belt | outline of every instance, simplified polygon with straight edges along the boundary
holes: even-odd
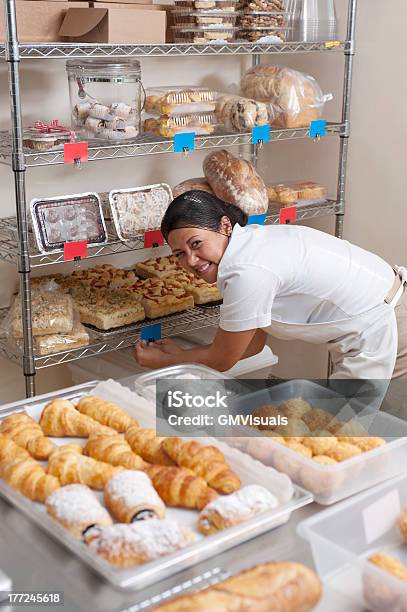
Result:
[[[405,283],[404,279],[403,279],[401,274],[396,270],[394,268],[395,278],[395,279],[391,288],[385,299],[384,298],[385,303],[389,304],[393,302],[393,301],[396,297],[398,293],[398,292],[402,293],[400,290],[401,288]]]

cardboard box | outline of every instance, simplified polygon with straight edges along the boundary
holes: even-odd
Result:
[[[118,44],[158,44],[165,43],[166,31],[166,12],[159,10],[139,10],[135,11],[134,7],[128,9],[122,8],[118,9],[112,8],[69,8],[59,31],[60,36],[67,37],[73,42],[107,43]]]
[[[82,2],[70,2],[59,0],[55,1],[35,0],[16,0],[17,27],[19,42],[59,42],[65,40],[58,34],[68,9],[75,6],[75,10],[82,10],[78,7],[84,6]],[[5,42],[4,18],[3,11],[0,11],[0,42]]]

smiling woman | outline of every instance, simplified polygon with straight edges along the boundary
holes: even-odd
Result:
[[[293,225],[247,226],[247,217],[240,209],[204,191],[189,191],[176,198],[167,209],[162,222],[162,232],[181,265],[209,283],[216,283],[223,298],[220,314],[220,326],[212,344],[202,348],[183,350],[173,341],[167,340],[147,346],[141,342],[136,349],[136,358],[142,366],[155,368],[189,362],[200,363],[222,371],[229,370],[237,361],[262,351],[268,335],[287,340],[297,339],[316,344],[326,344],[331,354],[334,378],[385,379],[407,377],[407,268],[393,268],[379,257],[348,242],[311,228]]]
[[[174,200],[165,213],[161,227],[162,232],[182,266],[188,270],[196,274],[209,283],[215,283],[217,279],[217,272],[218,266],[228,244],[234,225],[238,224],[244,226],[247,222],[247,216],[237,207],[222,201],[215,196],[203,191],[190,191],[181,195]]]

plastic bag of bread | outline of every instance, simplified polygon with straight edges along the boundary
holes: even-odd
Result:
[[[58,284],[52,280],[48,280],[42,283],[34,283],[31,292],[32,330],[33,337],[51,334],[67,334],[71,333],[74,323],[74,304],[72,298],[61,290]],[[23,329],[21,305],[21,298],[19,293],[15,299],[6,318],[3,322],[1,332],[3,336],[10,336],[15,339],[23,339]]]
[[[251,99],[233,95],[223,94],[218,97],[215,111],[219,123],[223,124],[226,129],[231,130],[241,131],[250,129],[256,126],[265,125],[273,121],[273,117],[269,117],[269,110],[266,104]]]
[[[213,191],[217,197],[226,202],[238,206],[246,215],[262,214],[266,212],[268,208],[268,196],[266,187],[263,180],[257,173],[253,165],[246,160],[235,157],[225,150],[220,150],[207,155],[203,163],[203,167],[204,173]]]
[[[286,67],[274,66],[256,66],[247,71],[241,80],[241,90],[244,95],[259,101],[270,104],[273,116],[272,122],[275,127],[292,128],[307,127],[311,121],[318,120],[321,116],[325,103],[333,98],[331,94],[324,95],[319,85],[313,77]]]
[[[174,187],[172,191],[174,199],[184,193],[192,190],[196,190],[205,191],[209,193],[213,193],[208,181],[207,181],[205,177],[196,177],[198,178],[193,178],[183,181]]]

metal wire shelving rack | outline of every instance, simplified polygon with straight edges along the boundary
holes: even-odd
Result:
[[[253,65],[259,64],[261,55],[309,53],[343,53],[345,57],[341,122],[327,124],[327,135],[340,138],[337,197],[323,205],[316,205],[297,209],[297,221],[335,214],[335,236],[342,237],[343,217],[345,210],[345,191],[352,75],[354,50],[354,40],[357,0],[348,0],[347,40],[331,42],[287,42],[279,44],[238,43],[218,44],[112,45],[60,43],[34,44],[19,44],[17,36],[15,0],[4,0],[6,43],[0,46],[0,59],[7,61],[10,98],[11,124],[11,135],[7,132],[0,132],[0,163],[10,166],[14,175],[16,210],[16,216],[0,219],[0,259],[17,265],[20,278],[23,330],[22,348],[12,345],[0,337],[0,355],[23,366],[27,397],[35,395],[35,374],[37,369],[68,362],[134,345],[136,333],[116,335],[109,339],[92,338],[90,346],[41,357],[35,354],[32,334],[30,276],[30,270],[64,262],[62,254],[43,255],[36,250],[28,226],[25,186],[27,168],[63,164],[63,150],[40,153],[29,151],[23,147],[20,78],[20,62],[32,59],[42,59],[94,57],[152,57],[217,56],[250,55]],[[173,140],[144,135],[131,144],[112,146],[89,145],[89,161],[94,161],[170,153],[173,149]],[[162,334],[166,336],[183,333],[216,324],[219,310],[213,307],[206,309],[198,309],[164,318],[162,322]],[[195,148],[202,149],[250,145],[251,133],[225,133],[195,138]],[[89,249],[88,259],[145,248],[143,238],[124,244],[110,230],[108,243],[96,249]],[[272,142],[309,137],[309,129],[272,130]],[[265,223],[279,223],[279,214],[270,210]],[[257,163],[259,145],[251,145],[252,163]],[[4,309],[0,314],[0,319],[7,315]]]

